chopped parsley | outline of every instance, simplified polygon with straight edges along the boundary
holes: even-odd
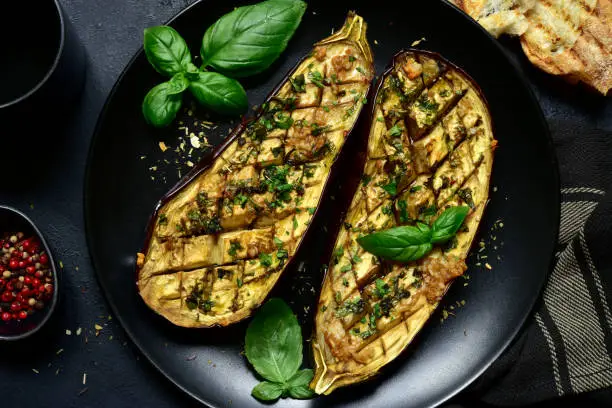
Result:
[[[305,91],[305,77],[303,73],[292,78],[290,78],[290,82],[294,91],[298,93],[304,93]]]
[[[389,135],[392,137],[397,137],[401,136],[402,132],[402,128],[397,125],[395,125],[389,129]]]
[[[410,220],[407,213],[407,202],[404,200],[398,200],[397,203],[399,215],[399,219],[401,223],[406,223],[410,222]]]
[[[358,314],[364,312],[365,302],[361,297],[359,297],[353,300],[348,300],[343,303],[337,308],[335,313],[337,317],[344,317],[350,314]],[[340,294],[337,298],[341,296]],[[339,295],[339,292],[336,293]]]
[[[234,199],[234,204],[239,205],[243,208],[245,207],[249,199],[249,197],[245,195],[241,194],[238,194]]]
[[[278,249],[278,251],[276,253],[277,258],[280,259],[287,259],[288,257],[288,251],[285,249]]]
[[[260,256],[259,257],[260,265],[266,268],[270,267],[272,265],[272,261],[273,261],[272,257],[270,254],[262,253],[258,255]]]
[[[167,225],[168,221],[168,219],[166,215],[164,214],[160,214],[159,217],[159,225],[162,226],[163,226]]]
[[[457,195],[473,210],[475,206],[473,199],[472,190],[469,188],[464,188],[457,191]]]
[[[232,257],[236,257],[237,253],[237,251],[244,249],[238,240],[233,240],[231,241],[230,242],[230,247],[228,250],[228,255],[230,255]]]
[[[362,184],[364,187],[368,185],[372,179],[373,178],[369,175],[365,174],[362,177],[362,181],[361,179]]]
[[[385,185],[381,186],[389,195],[394,196],[397,194],[397,182],[394,180]]]
[[[410,193],[414,193],[420,191],[422,188],[422,186],[418,185],[416,186],[412,186],[409,190]]]
[[[430,100],[427,94],[424,94],[416,100],[416,105],[420,110],[431,113],[435,113],[436,112],[439,105],[438,103],[432,100]]]
[[[292,126],[294,121],[293,120],[289,115],[286,115],[282,113],[281,113],[275,117],[275,126],[281,129],[288,129]]]
[[[283,246],[283,241],[276,237],[274,237],[273,240],[274,243],[277,248],[282,248]]]
[[[270,150],[275,158],[279,156],[282,152],[283,151],[283,147],[275,147]]]
[[[390,289],[389,285],[381,279],[379,277],[375,282],[375,287],[374,291],[377,297],[381,299],[383,298],[389,293]]]
[[[343,273],[347,272],[352,270],[352,268],[351,264],[345,264],[347,265],[343,265],[340,269],[340,272]]]
[[[318,136],[329,129],[329,126],[321,126],[315,123],[314,123],[312,124],[311,125],[311,134],[314,136]]]
[[[382,207],[382,213],[386,215],[393,215],[392,204],[388,204],[388,205]]]
[[[324,87],[322,74],[318,71],[313,71],[309,73],[309,78],[313,84],[315,84],[317,87],[322,88]]]

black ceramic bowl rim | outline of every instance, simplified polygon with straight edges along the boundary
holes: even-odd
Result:
[[[29,337],[41,329],[49,319],[55,310],[58,298],[59,284],[58,277],[56,268],[51,251],[43,235],[31,219],[19,210],[8,206],[0,205],[0,210],[8,211],[13,213],[27,222],[38,237],[44,247],[49,259],[49,264],[53,273],[53,276],[55,288],[50,304],[44,311],[45,314],[41,321],[33,328],[21,334],[9,335],[0,335],[0,341],[14,341],[23,339]]]
[[[24,94],[15,99],[0,105],[0,109],[7,108],[18,104],[27,99],[37,92],[41,88],[42,88],[52,75],[57,67],[65,45],[65,22],[62,10],[58,0],[52,0],[53,4],[54,4],[59,18],[60,40],[54,60],[52,64],[44,76],[37,84]]]

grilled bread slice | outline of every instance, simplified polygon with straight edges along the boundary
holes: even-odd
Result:
[[[365,164],[362,177],[336,241],[319,299],[313,343],[316,369],[311,386],[317,393],[327,394],[339,387],[365,380],[399,355],[409,344],[431,315],[452,281],[466,270],[465,260],[486,205],[495,144],[489,112],[485,101],[477,86],[465,73],[436,54],[409,49],[395,56],[392,67],[383,74],[370,112],[372,116]],[[388,262],[365,251],[356,241],[360,236],[400,225],[413,225],[417,222],[432,222],[447,206],[469,206],[470,211],[456,238],[443,248],[436,248],[422,259],[408,263]]]
[[[523,50],[531,62],[548,73],[560,76],[571,82],[583,82],[606,96],[612,86],[612,0],[551,0],[545,1],[523,0],[450,0],[475,19],[496,37],[502,34],[520,35]]]
[[[503,34],[521,35],[529,28],[529,22],[524,14],[533,7],[537,0],[452,0],[453,3],[472,17],[477,21],[494,36],[497,37]]]
[[[177,326],[196,327],[225,326],[243,319],[259,306],[292,260],[307,231],[321,199],[336,159],[359,116],[373,77],[372,54],[366,39],[366,25],[362,18],[351,12],[341,30],[316,44],[314,49],[277,88],[263,105],[256,119],[238,128],[225,144],[174,188],[158,207],[151,221],[144,253],[138,256],[138,291],[148,306]]]
[[[550,74],[562,76],[571,82],[584,82],[606,96],[612,86],[612,0],[566,1],[557,0],[549,2],[537,2],[534,8],[527,12],[526,17],[530,21],[529,28],[521,37],[522,48],[531,62]]]

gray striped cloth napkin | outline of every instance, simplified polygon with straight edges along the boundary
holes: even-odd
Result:
[[[554,406],[571,400],[570,406],[593,406],[592,400],[583,401],[579,397],[598,390],[606,391],[606,401],[601,406],[611,406],[612,386],[612,314],[610,309],[612,296],[612,169],[612,131],[586,131],[566,122],[550,124],[560,165],[562,189],[561,222],[555,265],[532,317],[507,351],[459,399],[464,406],[521,406],[546,401],[552,401]]]

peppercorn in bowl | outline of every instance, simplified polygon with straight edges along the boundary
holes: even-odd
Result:
[[[24,214],[10,207],[0,206],[0,340],[17,340],[30,336],[39,330],[48,320],[56,306],[58,296],[57,289],[57,273],[50,250],[41,233],[31,220]]]

